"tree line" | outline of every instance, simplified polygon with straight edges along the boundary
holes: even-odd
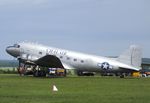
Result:
[[[0,67],[17,67],[18,65],[18,61],[16,60],[0,60]]]

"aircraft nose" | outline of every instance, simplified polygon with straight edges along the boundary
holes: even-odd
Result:
[[[17,57],[19,54],[19,50],[16,48],[11,46],[7,46],[9,47],[6,47],[6,52],[11,55],[15,57]]]
[[[6,50],[6,52],[10,54],[12,52],[12,48],[11,47],[7,47]]]

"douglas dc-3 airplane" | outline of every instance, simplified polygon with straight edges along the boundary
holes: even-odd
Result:
[[[91,55],[67,50],[50,47],[34,43],[24,42],[16,44],[15,44],[12,46],[8,46],[6,49],[7,53],[14,57],[16,57],[19,61],[19,63],[23,63],[28,64],[39,66],[54,68],[74,69],[75,69],[78,71],[83,71],[102,72],[113,72],[120,73],[120,75],[121,77],[123,73],[131,73],[137,71],[139,71],[141,68],[141,50],[138,46],[132,45],[131,44],[130,48],[117,58],[114,59],[106,57]]]

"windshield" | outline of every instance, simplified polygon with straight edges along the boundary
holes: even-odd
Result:
[[[19,48],[20,48],[20,45],[16,44],[14,44],[14,47]]]

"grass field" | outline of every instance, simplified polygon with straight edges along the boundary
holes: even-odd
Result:
[[[24,77],[20,77],[16,75],[8,75],[0,74],[0,103],[149,103],[150,101],[150,78],[125,78],[123,79],[115,77],[77,77],[55,78],[44,78]],[[53,84],[55,84],[59,90],[58,92],[52,92],[51,88]]]

